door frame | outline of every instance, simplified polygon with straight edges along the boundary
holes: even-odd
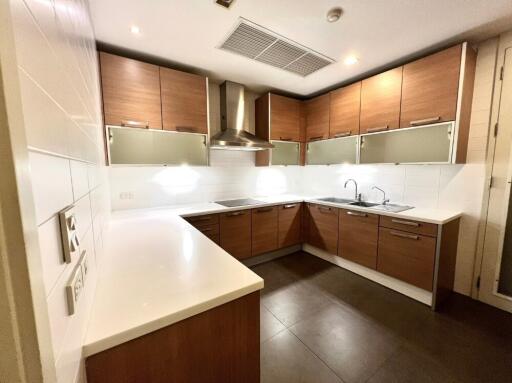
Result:
[[[481,219],[478,232],[477,247],[471,296],[486,303],[507,311],[512,312],[512,299],[496,292],[496,282],[493,283],[492,291],[484,291],[483,287],[481,283],[486,261],[484,252],[488,227],[488,223],[493,170],[497,137],[493,134],[494,128],[498,122],[499,118],[503,82],[501,78],[501,67],[505,65],[506,52],[509,48],[512,52],[512,30],[499,36],[495,63],[494,86],[491,104],[490,131],[487,145],[486,166],[486,186],[482,202]],[[495,260],[494,268],[495,276],[499,271],[499,267],[501,263],[502,254],[499,254]],[[509,160],[512,161],[512,147]],[[501,241],[499,245],[501,251],[503,245]],[[500,233],[500,241],[502,238],[503,233]],[[512,171],[511,166],[508,171]],[[507,214],[506,210],[503,214]]]

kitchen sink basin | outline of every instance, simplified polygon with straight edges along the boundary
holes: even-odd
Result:
[[[354,206],[366,207],[371,208],[376,206],[380,204],[376,203],[373,203],[362,201],[356,201],[348,204]]]
[[[392,204],[388,204],[384,205],[380,204],[379,205],[371,207],[373,209],[382,211],[393,212],[395,213],[405,211],[413,208],[412,206],[400,205]]]
[[[351,199],[338,198],[332,197],[328,197],[324,198],[318,198],[319,201],[344,204],[349,204],[355,202],[355,200]]]

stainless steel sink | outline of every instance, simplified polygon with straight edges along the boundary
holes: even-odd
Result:
[[[363,201],[356,201],[348,204],[350,205],[364,207],[372,208],[380,204],[376,203],[372,203]]]
[[[328,197],[324,198],[318,198],[317,200],[325,202],[337,203],[342,204],[350,204],[354,202],[357,202],[353,199],[348,199],[331,197]]]
[[[395,213],[404,211],[414,208],[411,206],[402,205],[390,204],[386,204],[384,205],[381,204],[371,207],[371,209],[379,210],[382,211],[393,212]]]

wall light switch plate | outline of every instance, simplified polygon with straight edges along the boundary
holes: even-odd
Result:
[[[70,264],[74,255],[78,254],[79,250],[79,243],[76,223],[76,219],[74,210],[74,206],[70,206],[59,212],[59,217],[61,233],[62,247],[63,245],[64,261]]]
[[[72,274],[71,278],[66,286],[66,292],[68,307],[68,311],[69,315],[73,315],[76,311],[77,305],[80,298],[82,294],[84,286],[84,282],[82,272],[82,268],[80,264],[75,268]]]

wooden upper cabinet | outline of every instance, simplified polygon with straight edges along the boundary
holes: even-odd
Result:
[[[252,211],[252,255],[256,255],[276,250],[278,246],[278,207],[274,206],[272,207],[265,207],[254,209]]]
[[[462,51],[462,45],[458,45],[405,65],[403,73],[402,101],[400,127],[406,127],[437,122],[456,120],[457,100]]]
[[[159,67],[154,65],[123,57],[99,51],[103,105],[105,125],[129,126],[143,128],[162,129]]]
[[[300,131],[301,105],[301,101],[295,99],[273,94],[270,94],[270,138],[273,140],[279,140],[299,142],[301,137]]]
[[[399,128],[400,108],[401,101],[402,71],[403,67],[399,67],[366,79],[362,81],[361,98],[360,131],[361,134],[394,129]]]
[[[325,94],[320,96],[319,96],[305,102],[306,114],[306,141],[322,139],[327,139],[329,136],[329,120],[330,98],[330,94]]]
[[[162,67],[160,69],[162,104],[163,130],[179,131],[208,134],[207,96],[206,77]]]
[[[356,83],[330,92],[330,122],[329,137],[333,138],[359,134],[360,113],[361,93],[361,82]]]

